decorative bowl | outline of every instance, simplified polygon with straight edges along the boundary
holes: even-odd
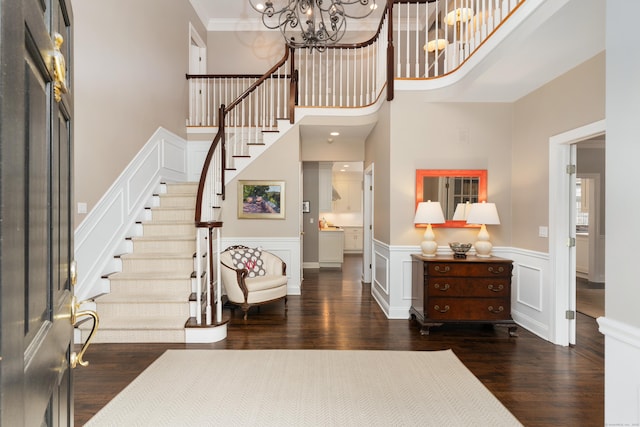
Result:
[[[470,249],[473,245],[470,243],[465,243],[453,242],[448,244],[454,253],[454,257],[457,258],[466,258],[466,254]]]

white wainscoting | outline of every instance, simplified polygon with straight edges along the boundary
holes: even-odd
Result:
[[[412,273],[411,262],[411,254],[420,253],[420,246],[390,246],[374,239],[374,244],[372,288],[372,294],[386,315],[390,319],[408,319],[412,293],[411,288]]]
[[[554,336],[553,320],[555,306],[550,302],[553,294],[553,287],[550,281],[549,266],[549,254],[515,248],[506,248],[495,255],[514,260],[514,267],[512,281],[512,305],[511,310],[514,321],[524,328],[549,341],[553,342]]]
[[[549,258],[548,254],[514,248],[494,247],[492,254],[515,261],[512,282],[512,317],[522,327],[545,339],[553,342],[554,337],[552,323],[554,308],[550,302],[552,291],[552,285],[549,280]],[[411,302],[411,255],[421,252],[419,246],[391,246],[374,240],[372,295],[389,319],[408,319]],[[438,254],[447,254],[451,253],[448,247],[438,247]]]
[[[100,278],[105,274],[117,271],[119,265],[113,257],[121,253],[124,240],[136,222],[141,217],[144,207],[148,204],[154,192],[162,181],[181,182],[186,181],[188,174],[187,147],[186,140],[160,127],[151,137],[136,156],[75,230],[75,258],[78,268],[78,282],[74,291],[80,301],[108,291],[108,285]]]
[[[197,141],[187,141],[188,147],[188,181],[195,182],[199,181],[205,159],[212,142],[212,140],[207,141],[205,140],[201,140]]]
[[[231,237],[225,236],[221,240],[221,246],[222,250],[230,246],[239,245],[243,245],[249,247],[259,247],[280,257],[286,264],[286,272],[288,280],[287,289],[288,295],[301,295],[301,289],[300,240],[298,237],[282,238],[265,238]]]

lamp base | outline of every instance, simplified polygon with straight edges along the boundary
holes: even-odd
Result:
[[[486,258],[491,257],[492,244],[488,241],[477,241],[474,243],[474,247],[476,251],[476,256],[482,258]]]
[[[430,240],[422,240],[420,247],[421,245],[422,256],[429,257],[434,257],[436,254],[438,246],[436,241]]]
[[[491,256],[492,244],[490,241],[490,237],[485,225],[481,224],[481,229],[477,236],[477,240],[474,245],[476,252],[476,256],[483,258],[487,258]]]

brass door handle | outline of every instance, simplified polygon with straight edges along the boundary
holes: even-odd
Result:
[[[51,55],[54,81],[54,98],[56,102],[60,102],[62,98],[62,94],[68,92],[66,81],[66,64],[64,56],[61,51],[60,48],[64,41],[62,35],[56,32],[53,35],[53,39],[54,49]]]
[[[93,324],[92,329],[87,339],[83,345],[79,353],[72,352],[70,358],[71,368],[75,368],[79,365],[84,367],[88,366],[89,362],[83,360],[84,355],[90,344],[99,324],[99,318],[97,313],[92,310],[86,310],[78,311],[78,309],[85,301],[78,303],[76,298],[74,295],[71,302],[71,324],[75,325],[78,319],[84,317],[88,316],[93,318]]]
[[[70,272],[69,270],[70,278],[70,282],[72,286],[75,286],[77,282],[77,262],[73,259],[70,264]]]

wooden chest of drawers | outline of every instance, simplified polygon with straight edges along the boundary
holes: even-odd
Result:
[[[428,335],[430,327],[452,322],[490,323],[508,327],[510,336],[516,336],[517,327],[511,316],[511,280],[513,265],[512,261],[498,257],[482,258],[472,256],[462,259],[447,256],[425,257],[416,253],[412,258],[412,305],[409,314],[420,324],[422,333]]]

